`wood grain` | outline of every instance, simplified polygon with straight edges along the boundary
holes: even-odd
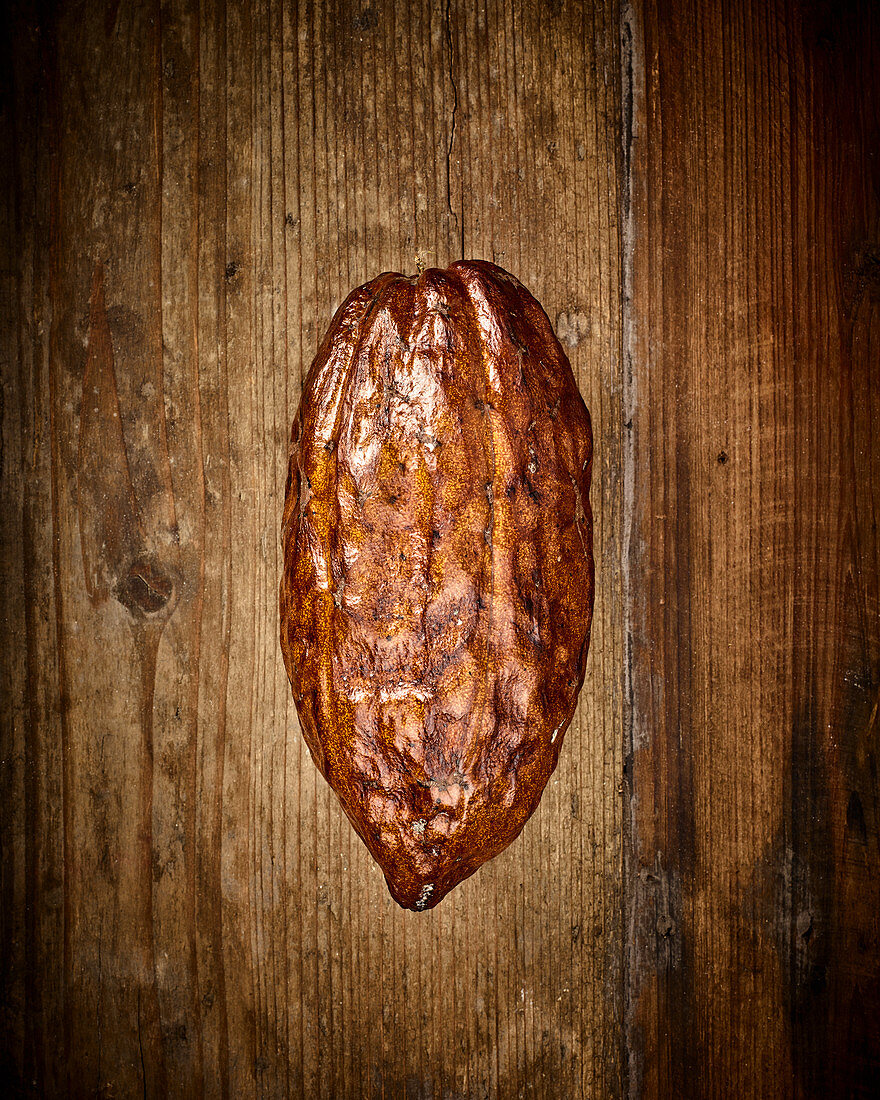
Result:
[[[4,180],[5,284],[3,448],[5,679],[12,705],[3,720],[3,1073],[13,1089],[45,1095],[413,1097],[619,1095],[622,1087],[622,852],[619,783],[623,747],[621,538],[618,238],[616,226],[618,19],[614,5],[543,6],[512,0],[477,6],[448,2],[195,4],[122,2],[63,5],[52,16],[17,7],[3,127],[16,156]],[[542,301],[562,334],[593,415],[601,471],[594,496],[599,584],[589,676],[563,760],[538,812],[517,844],[428,916],[400,912],[304,749],[277,645],[280,519],[290,424],[315,346],[344,294],[380,271],[446,263],[465,254],[510,266]]]
[[[880,1072],[880,792],[876,775],[880,666],[880,448],[880,208],[877,14],[868,2],[584,0],[258,0],[111,0],[53,5],[12,4],[0,52],[0,412],[0,689],[0,1085],[12,1096],[544,1097],[870,1097]],[[280,519],[290,425],[316,344],[347,291],[383,270],[446,264],[462,256],[491,259],[515,273],[544,304],[570,356],[594,422],[597,601],[587,679],[559,767],[519,841],[426,915],[401,912],[304,749],[277,644]]]
[[[631,810],[628,855],[628,1088],[636,1096],[868,1096],[880,1074],[878,915],[880,911],[876,718],[880,669],[877,537],[877,285],[878,178],[877,20],[869,5],[683,4],[672,9],[647,2],[624,14],[624,101],[629,103],[625,346],[630,424],[627,557],[632,725],[627,788]]]

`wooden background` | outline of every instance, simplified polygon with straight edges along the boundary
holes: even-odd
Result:
[[[2,745],[0,772],[0,1085],[8,1096],[350,1097],[455,1100],[516,1097],[870,1097],[880,1078],[880,534],[880,17],[871,3],[458,0],[261,0],[255,3],[110,1],[10,6],[2,46],[0,242]],[[541,300],[568,351],[594,420],[597,607],[587,679],[559,767],[535,816],[515,844],[428,914],[400,912],[304,749],[276,643],[279,530],[289,427],[316,343],[347,291],[383,270],[445,264],[461,256],[493,259],[516,274]]]

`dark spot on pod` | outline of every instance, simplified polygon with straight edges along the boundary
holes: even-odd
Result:
[[[728,460],[728,454],[723,450],[718,453],[717,460],[718,464],[722,465],[726,464]]]
[[[130,613],[139,617],[149,617],[159,616],[163,611],[167,615],[173,611],[177,597],[177,588],[172,574],[153,558],[146,556],[139,556],[131,565],[128,570],[115,587],[114,593],[117,599]]]
[[[516,493],[516,483],[511,483],[505,491],[508,498],[514,497]]]
[[[231,261],[226,265],[225,272],[225,277],[227,282],[231,282],[239,272],[241,265],[236,261]]]

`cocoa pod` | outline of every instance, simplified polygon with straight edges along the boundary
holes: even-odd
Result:
[[[588,498],[593,454],[590,420],[567,359],[541,306],[517,280],[490,262],[463,261],[413,277],[387,272],[352,292],[336,313],[309,372],[293,428],[282,530],[284,566],[280,592],[281,646],[306,744],[356,830],[385,874],[392,897],[403,907],[425,911],[514,840],[534,811],[558,758],[584,676],[593,604],[592,517]]]

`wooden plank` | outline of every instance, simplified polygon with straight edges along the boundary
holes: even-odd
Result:
[[[1,198],[8,239],[4,279],[3,498],[13,521],[3,530],[4,686],[13,701],[3,728],[3,1071],[18,1087],[49,1095],[93,1093],[208,1096],[615,1096],[622,1090],[621,766],[623,745],[620,334],[616,197],[618,149],[618,13],[613,3],[545,7],[528,0],[311,3],[125,2],[63,8],[43,20],[19,10],[6,125],[16,157]],[[402,913],[304,750],[277,645],[278,534],[290,424],[316,343],[345,293],[381,270],[451,262],[464,250],[511,268],[543,302],[565,341],[595,421],[597,601],[589,679],[558,770],[538,813],[517,843],[429,914]]]
[[[51,310],[48,292],[50,222],[49,179],[52,124],[43,94],[47,86],[38,28],[16,11],[9,23],[8,64],[3,65],[4,147],[11,152],[2,165],[4,194],[2,348],[2,437],[3,545],[0,555],[3,601],[3,762],[2,881],[4,924],[2,934],[2,1042],[0,1046],[0,1075],[6,1080],[25,1078],[36,1093],[59,1094],[64,1090],[64,1064],[52,1052],[63,1029],[63,978],[59,946],[63,939],[63,855],[61,831],[61,702],[52,573],[51,429],[47,388]]]
[[[877,20],[869,5],[734,4],[661,6],[646,0],[624,10],[624,62],[627,403],[632,426],[627,464],[630,677],[633,711],[628,779],[630,808],[628,1090],[632,1096],[868,1096],[876,1086],[880,1056],[878,1028],[878,793],[874,763],[880,659],[878,604],[877,284]]]
[[[166,668],[184,655],[162,645],[164,630],[190,579],[182,572],[165,421],[161,238],[161,104],[157,76],[159,41],[154,13],[141,7],[62,16],[55,29],[58,100],[53,104],[58,165],[52,193],[53,225],[50,289],[53,310],[49,371],[52,428],[53,554],[62,700],[62,824],[64,840],[64,1054],[69,1086],[164,1091],[169,1081],[160,1000],[160,951],[152,883],[164,872],[156,843],[163,829],[153,810],[177,810],[155,802],[155,781],[173,732],[162,707]],[[75,82],[81,95],[68,94]]]
[[[789,1000],[796,1092],[800,1095],[870,1097],[880,1076],[880,799],[876,766],[880,685],[880,441],[880,177],[876,153],[880,136],[880,94],[875,77],[880,61],[880,25],[873,5],[807,7],[803,16],[805,122],[797,191],[797,248],[795,274],[801,304],[795,345],[807,384],[796,387],[795,423],[813,426],[801,435],[795,455],[796,541],[799,548],[793,611],[794,656],[792,745],[785,785],[786,839],[792,853],[791,899],[786,896]]]

